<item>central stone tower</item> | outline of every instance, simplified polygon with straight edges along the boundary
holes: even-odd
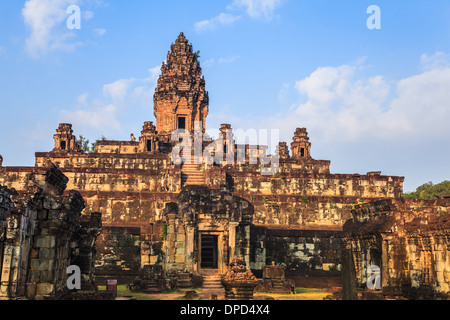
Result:
[[[168,54],[167,59],[167,63],[163,62],[161,69],[161,75],[159,79],[154,97],[154,113],[157,123],[157,128],[160,137],[168,143],[174,130],[180,129],[184,129],[190,132],[194,132],[196,120],[201,123],[201,129],[205,132],[205,120],[209,111],[209,98],[208,93],[205,88],[205,82],[198,59],[200,54],[193,52],[193,47],[188,42],[183,33],[181,33],[175,43],[171,45],[171,50]]]

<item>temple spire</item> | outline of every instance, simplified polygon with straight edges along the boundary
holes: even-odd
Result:
[[[185,129],[191,132],[194,130],[196,121],[202,122],[201,126],[204,132],[205,126],[205,120],[209,111],[209,98],[205,86],[205,82],[198,58],[198,54],[193,52],[193,48],[186,38],[181,32],[174,44],[173,42],[167,57],[167,61],[162,64],[161,71],[161,75],[159,79],[154,97],[154,112],[157,122],[157,129],[161,137],[170,137],[173,131],[179,129]]]

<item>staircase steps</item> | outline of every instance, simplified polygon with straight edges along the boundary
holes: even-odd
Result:
[[[193,285],[192,279],[191,279],[189,274],[179,274],[176,283],[176,287],[179,288],[191,288]]]
[[[203,289],[214,291],[222,291],[224,292],[225,290],[221,282],[221,277],[218,275],[204,275],[203,278]]]
[[[281,281],[275,281],[272,281],[272,287],[270,288],[270,292],[273,293],[283,294],[290,293],[290,290],[285,286],[285,282],[280,280]]]
[[[144,283],[143,288],[143,292],[146,293],[151,294],[160,293],[163,291],[158,288],[157,280],[146,280]]]
[[[204,185],[206,184],[206,180],[205,173],[203,169],[201,164],[196,164],[194,163],[194,159],[192,156],[190,163],[186,163],[182,165],[181,174],[182,186],[197,185]]]

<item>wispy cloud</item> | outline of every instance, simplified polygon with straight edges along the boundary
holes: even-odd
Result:
[[[77,45],[67,40],[74,38],[75,34],[70,32],[65,26],[64,22],[67,16],[67,10],[68,6],[80,3],[76,0],[28,0],[25,4],[22,13],[25,24],[30,28],[31,32],[30,36],[26,41],[26,50],[31,56],[35,58],[54,50],[61,50],[70,51]]]
[[[428,64],[428,69],[423,72],[396,82],[388,81],[382,76],[366,77],[362,76],[363,65],[344,65],[336,67],[320,67],[307,77],[296,82],[293,88],[301,102],[294,104],[290,111],[279,117],[269,119],[271,125],[287,131],[284,136],[289,136],[292,130],[300,125],[306,127],[313,132],[316,138],[327,143],[334,142],[354,142],[366,139],[373,139],[381,141],[390,141],[394,137],[399,141],[409,142],[414,139],[450,137],[450,128],[447,121],[450,117],[450,109],[447,104],[450,99],[450,66],[445,63],[445,59],[440,59],[438,64]],[[281,99],[287,94],[288,86],[284,86],[281,95]],[[422,65],[424,60],[428,61],[429,56],[422,56]],[[441,58],[442,54],[436,56]]]
[[[450,65],[450,54],[447,54],[443,52],[437,52],[431,55],[427,54],[423,54],[421,57],[421,69],[425,71],[427,71],[439,68],[445,67],[449,67]]]
[[[275,10],[280,6],[284,0],[234,0],[230,6],[226,7],[230,10],[237,8],[241,9],[245,9],[247,13],[250,17],[255,19],[258,18],[272,19],[274,15]]]
[[[89,10],[85,10],[87,11],[83,11],[83,18],[86,20],[90,20],[94,18],[94,12]]]
[[[221,25],[225,25],[225,26],[234,24],[237,21],[242,17],[238,16],[235,16],[231,14],[227,13],[222,13],[217,16],[211,19],[198,22],[195,25],[195,30],[199,33],[215,30],[217,26]]]
[[[61,110],[59,118],[60,122],[69,122],[82,130],[94,130],[106,134],[118,131],[122,129],[121,117],[131,106],[135,107],[138,105],[143,106],[147,106],[149,102],[153,100],[153,96],[157,80],[160,73],[160,66],[148,70],[148,76],[144,78],[124,78],[105,85],[103,87],[101,96],[90,100],[87,93],[81,94],[78,98],[77,105],[71,110]]]
[[[105,35],[107,31],[106,29],[102,28],[97,28],[93,30],[96,35],[101,36]]]
[[[220,65],[233,63],[234,62],[236,61],[241,57],[237,56],[232,56],[230,57],[221,57],[216,60],[215,58],[211,58],[203,62],[203,66],[207,68],[210,68],[216,65],[216,64]]]
[[[68,52],[73,51],[76,47],[80,46],[84,43],[77,39],[77,34],[67,28],[66,20],[69,16],[67,12],[68,7],[72,5],[80,5],[84,4],[88,7],[104,7],[108,5],[104,2],[99,0],[27,0],[22,10],[22,14],[25,25],[30,29],[30,34],[25,43],[25,50],[32,58],[38,58],[51,52],[56,51],[64,51]],[[86,21],[94,18],[94,12],[90,10],[85,9],[81,11],[81,18]],[[103,29],[95,29],[94,32],[98,35],[102,35],[107,31]]]
[[[235,11],[240,11],[244,10],[247,15],[252,19],[256,19],[261,18],[269,20],[273,18],[276,9],[281,5],[284,0],[232,0],[234,1],[225,8],[230,12]],[[237,15],[230,13],[220,13],[220,14],[208,20],[205,20],[195,23],[195,30],[199,33],[203,33],[213,31],[220,26],[231,26],[237,21],[241,19],[242,15]]]

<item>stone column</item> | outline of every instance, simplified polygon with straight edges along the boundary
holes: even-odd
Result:
[[[186,224],[186,247],[185,245],[186,251],[186,269],[190,271],[191,272],[195,272],[197,271],[197,267],[194,263],[194,246],[195,236],[194,231],[195,233],[195,229],[194,225]]]
[[[167,231],[166,240],[167,244],[166,249],[166,270],[170,270],[172,266],[175,262],[175,243],[176,237],[175,222],[176,214],[174,213],[170,213],[168,214],[167,215]]]
[[[229,261],[233,261],[233,260],[236,255],[236,227],[240,224],[236,222],[230,222],[229,225]]]
[[[246,225],[245,228],[245,262],[248,267],[250,267],[250,225]]]
[[[2,272],[0,276],[0,299],[5,298],[7,299],[10,295],[12,286],[14,288],[13,282],[13,278],[11,274],[13,271],[11,267],[12,266],[13,256],[14,247],[6,242],[5,245],[2,264]]]
[[[357,289],[357,285],[355,265],[354,261],[353,256],[351,245],[349,240],[345,239],[344,241],[348,243],[341,248],[342,264],[343,288],[343,300],[358,300]]]
[[[388,262],[389,258],[389,254],[388,249],[389,251],[389,245],[388,240],[383,240],[382,243],[382,257],[381,276],[381,284],[382,288],[383,288],[388,286],[389,276],[389,266]]]

